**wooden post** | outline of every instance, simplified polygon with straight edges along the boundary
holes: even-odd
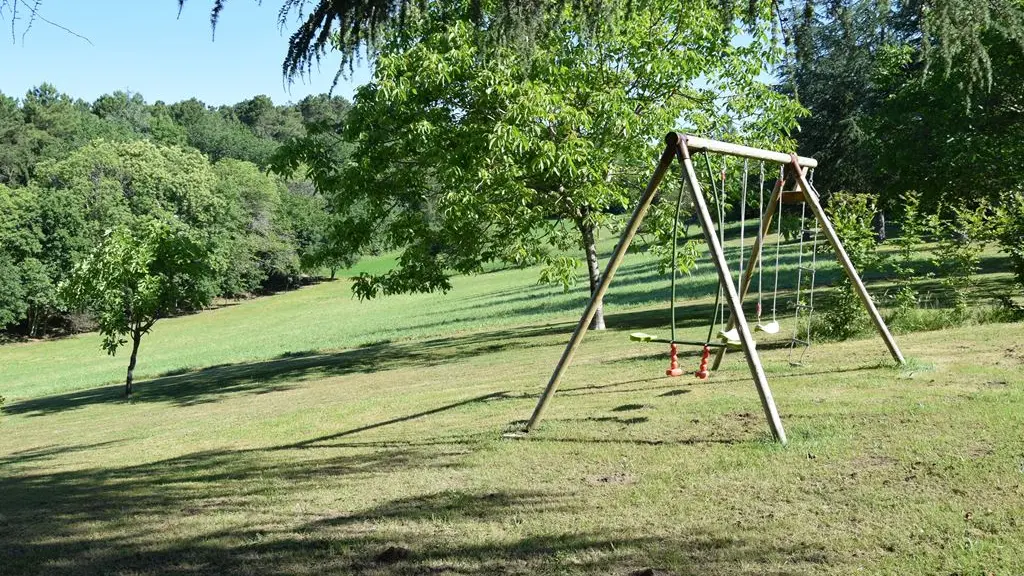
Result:
[[[676,149],[685,170],[701,226],[721,282],[724,288],[730,309],[737,326],[741,345],[744,351],[748,366],[753,377],[771,431],[776,440],[783,444],[788,442],[748,325],[744,316],[740,299],[733,282],[722,247],[715,232],[715,227],[702,192],[690,157],[686,138],[676,134],[677,145]]]
[[[663,178],[671,166],[678,147],[671,141],[674,133],[666,137],[666,146],[658,165],[628,223],[609,261],[596,291],[592,296],[584,313],[580,319],[553,373],[526,426],[526,431],[532,430],[539,421],[548,404],[555,393],[565,370],[571,361],[596,312],[597,304],[601,302],[616,272],[652,201]]]
[[[784,184],[784,179],[777,179],[770,197],[770,201],[766,208],[761,222],[760,233],[753,246],[751,254],[740,285],[740,301],[742,302],[747,295],[752,278],[753,270],[759,263],[761,247],[769,229],[779,202],[780,194]],[[718,370],[726,352],[726,347],[718,349],[711,370]],[[730,330],[735,327],[734,317],[730,317],[726,326],[726,331]]]
[[[791,165],[795,170],[798,184],[823,231],[836,253],[837,257],[867,310],[876,328],[882,337],[892,356],[897,363],[902,365],[906,363],[905,359],[883,320],[866,288],[858,274],[820,203],[816,194],[808,182],[802,170],[799,169],[799,159],[794,153],[791,157]]]

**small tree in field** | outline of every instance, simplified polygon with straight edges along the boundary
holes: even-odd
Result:
[[[215,290],[215,277],[210,248],[188,227],[149,219],[137,232],[123,225],[113,229],[106,234],[99,245],[77,266],[61,291],[66,302],[73,307],[93,313],[98,321],[104,349],[113,356],[119,347],[131,341],[132,349],[126,376],[125,395],[132,394],[133,374],[142,337],[151,329],[156,321],[178,311],[195,310],[208,304]]]

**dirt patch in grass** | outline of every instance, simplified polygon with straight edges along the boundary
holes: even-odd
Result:
[[[637,483],[637,476],[626,472],[616,472],[608,475],[592,475],[586,477],[586,482],[591,485],[631,485]]]

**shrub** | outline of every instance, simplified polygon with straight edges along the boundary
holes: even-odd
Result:
[[[868,271],[877,268],[880,262],[872,224],[876,211],[875,200],[868,195],[839,192],[832,196],[827,211],[832,224],[855,268],[863,275]],[[815,323],[815,334],[826,339],[846,339],[865,330],[868,320],[867,313],[848,278],[844,275],[834,290],[822,298],[822,312]]]
[[[1000,205],[995,211],[996,231],[996,239],[1002,250],[1010,256],[1017,283],[1024,289],[1024,192],[1019,190],[1005,194]]]
[[[915,191],[908,191],[901,195],[901,204],[903,208],[903,213],[900,220],[900,234],[893,242],[897,249],[897,257],[890,262],[890,267],[896,278],[897,291],[893,299],[897,318],[909,316],[918,306],[918,294],[913,284],[913,280],[918,272],[913,262],[915,250],[922,242],[924,233],[926,229],[926,221],[920,211],[920,195]]]
[[[974,276],[978,269],[982,250],[985,241],[991,239],[991,220],[988,206],[983,203],[972,209],[964,208],[951,208],[949,217],[943,219],[941,210],[929,219],[929,225],[933,233],[938,239],[938,246],[933,255],[933,261],[938,269],[942,284],[948,291],[952,306],[953,319],[963,321],[967,316],[970,290],[974,283]]]

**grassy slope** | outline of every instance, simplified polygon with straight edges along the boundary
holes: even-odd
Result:
[[[384,341],[410,340],[467,331],[571,320],[586,303],[585,281],[565,295],[560,286],[537,286],[537,268],[498,271],[469,278],[454,278],[454,290],[447,294],[396,296],[369,302],[355,301],[347,279],[326,283],[274,297],[257,299],[192,316],[161,320],[142,341],[137,379],[227,363],[272,359],[282,355],[357,347]],[[92,333],[60,340],[0,346],[0,361],[5,367],[0,376],[0,393],[11,400],[77,390],[123,381],[127,359],[122,352],[113,358],[102,355],[99,334]],[[661,304],[663,309],[668,298],[667,278],[658,275],[652,257],[636,253],[618,274],[617,287],[608,300],[610,307],[631,308]],[[716,285],[710,270],[706,267],[692,278],[683,297],[712,295]],[[395,261],[384,257],[363,262],[356,271],[382,271],[378,265]],[[611,250],[615,238],[605,237],[601,243],[605,253]]]
[[[413,296],[359,304],[340,281],[159,324],[143,347],[142,368],[148,375],[189,367],[207,367],[141,383],[133,402],[120,401],[118,387],[94,387],[120,378],[123,359],[104,359],[95,336],[0,348],[0,389],[10,399],[0,422],[0,572],[7,573],[276,573],[461,574],[626,573],[646,567],[673,574],[1021,573],[1024,569],[1024,439],[1024,339],[1017,323],[904,335],[899,340],[913,364],[907,371],[889,368],[884,347],[876,338],[812,347],[802,369],[789,366],[786,351],[763,341],[760,349],[792,444],[784,449],[771,444],[745,365],[735,357],[708,383],[660,377],[667,363],[661,347],[628,342],[626,331],[664,331],[663,284],[640,257],[633,257],[611,302],[608,332],[589,336],[542,428],[526,440],[503,440],[500,433],[527,416],[563,345],[583,296],[532,286],[536,271],[506,271],[460,280],[453,294]],[[687,294],[704,296],[687,309],[687,336],[699,337],[713,284],[702,275],[687,284]],[[405,546],[412,556],[389,563],[376,557],[389,546]],[[697,362],[691,353],[682,360],[688,370]]]

